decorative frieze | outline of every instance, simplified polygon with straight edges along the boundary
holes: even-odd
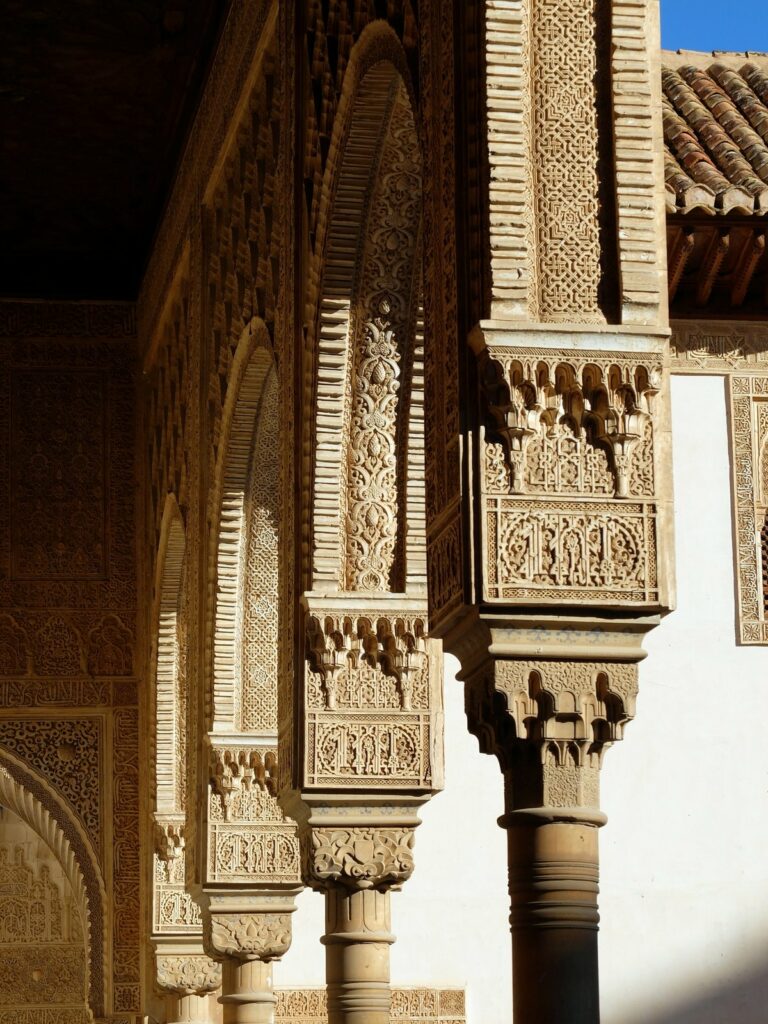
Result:
[[[728,375],[732,373],[742,374],[750,372],[765,373],[768,369],[768,325],[760,322],[679,320],[672,323],[672,333],[670,346],[671,356],[670,368],[673,373],[709,374],[720,373]]]
[[[465,1024],[465,992],[459,989],[393,988],[391,995],[391,1021],[401,1024]],[[289,1024],[327,1024],[328,1018],[327,995],[324,989],[304,989],[276,990],[277,1002],[275,1010],[275,1022]]]
[[[212,768],[208,818],[207,879],[210,884],[238,881],[251,887],[294,886],[299,884],[299,844],[296,824],[285,816],[276,800],[277,753],[273,745],[247,741],[242,735],[229,744],[212,747]]]
[[[435,714],[440,705],[433,645],[427,638],[427,622],[423,602],[397,598],[388,606],[353,598],[307,598],[306,640],[305,753],[304,783],[306,787],[346,786],[352,788],[388,789],[406,786],[425,791],[436,788],[440,762],[434,759]],[[358,610],[340,611],[344,606]]]

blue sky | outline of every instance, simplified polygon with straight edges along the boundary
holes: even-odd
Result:
[[[662,45],[665,49],[724,50],[737,50],[768,51],[768,0],[661,0]]]

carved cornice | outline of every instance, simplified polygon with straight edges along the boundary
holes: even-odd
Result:
[[[155,837],[156,853],[159,859],[166,862],[177,860],[183,855],[186,845],[184,832],[185,828],[183,819],[175,818],[171,819],[164,817],[156,816],[155,823]]]
[[[161,989],[183,995],[202,995],[216,991],[221,985],[221,964],[202,954],[194,955],[188,953],[172,955],[158,954],[156,958],[157,976],[157,984]]]
[[[630,497],[632,455],[646,436],[646,426],[653,421],[654,402],[661,385],[662,367],[645,361],[619,367],[605,353],[594,362],[571,365],[571,355],[545,361],[540,358],[535,362],[522,351],[491,357],[486,350],[479,359],[488,410],[494,430],[504,441],[510,468],[510,492],[517,494],[530,490],[526,483],[525,458],[530,441],[544,432],[552,432],[558,424],[567,423],[575,437],[601,447],[611,456],[615,498]]]
[[[398,681],[402,711],[412,711],[414,676],[425,668],[427,659],[426,640],[426,614],[415,615],[409,610],[401,615],[395,611],[372,608],[360,613],[341,614],[336,610],[323,615],[317,611],[308,617],[306,626],[307,652],[312,667],[321,674],[325,688],[327,710],[336,710],[338,701],[338,675],[353,662],[357,665],[367,663],[395,677]]]
[[[415,827],[385,828],[352,827],[348,828],[331,827],[325,828],[313,827],[303,835],[304,878],[310,886],[321,890],[336,886],[355,890],[376,889],[382,891],[402,884],[411,876],[414,866],[414,851]]]

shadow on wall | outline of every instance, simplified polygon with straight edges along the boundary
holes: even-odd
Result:
[[[732,984],[708,991],[689,1002],[682,1002],[678,1007],[650,1015],[616,1018],[613,1024],[765,1024],[768,1019],[768,957],[762,968],[757,968]]]

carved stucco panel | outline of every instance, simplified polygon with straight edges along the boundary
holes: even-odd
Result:
[[[733,375],[728,378],[728,393],[731,451],[737,594],[737,628],[740,642],[746,644],[768,644],[768,607],[766,583],[768,576],[768,546],[764,542],[767,533],[765,526],[768,509],[768,475],[765,454],[768,441],[768,376],[746,375]]]
[[[465,1024],[465,992],[459,989],[396,988],[392,991],[391,1020],[399,1024]],[[325,990],[318,989],[277,990],[275,1021],[293,1024],[327,1024],[327,999]]]

